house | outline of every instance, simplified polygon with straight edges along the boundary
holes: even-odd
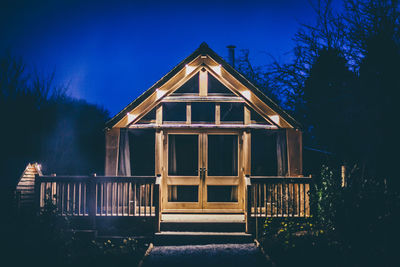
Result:
[[[310,215],[309,198],[310,179],[302,175],[302,133],[299,123],[251,83],[203,42],[200,47],[109,121],[106,125],[106,145],[105,176],[77,177],[37,176],[37,204],[43,207],[48,191],[62,213],[78,217],[91,217],[93,224],[99,225],[100,220],[110,217],[147,218],[152,220],[155,231],[159,231],[164,218],[197,214],[234,215],[243,216],[247,232],[251,232],[254,218],[277,217],[305,217]]]

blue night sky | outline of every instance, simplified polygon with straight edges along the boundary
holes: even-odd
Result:
[[[299,26],[299,22],[310,23],[314,22],[314,14],[308,1],[297,0],[265,1],[204,1],[87,1],[83,3],[79,1],[0,1],[0,53],[9,48],[14,55],[21,56],[28,65],[37,67],[40,72],[49,73],[56,69],[56,83],[69,83],[69,94],[103,106],[114,115],[157,81],[171,69],[191,53],[204,41],[214,50],[223,57],[227,56],[226,45],[233,44],[237,46],[237,52],[241,49],[249,49],[252,62],[256,65],[264,65],[270,61],[268,53],[283,61],[290,59],[288,53],[293,45],[292,38]]]

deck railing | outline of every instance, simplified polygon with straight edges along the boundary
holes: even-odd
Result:
[[[140,177],[132,176],[128,177],[102,176],[37,176],[35,180],[35,188],[37,203],[41,209],[45,206],[46,201],[53,203],[59,214],[75,216],[124,216],[147,217],[159,217],[159,184],[156,183],[156,177]]]
[[[247,212],[248,219],[252,217],[310,217],[310,193],[311,178],[285,177],[248,177],[249,183],[247,190],[247,205],[248,203]]]

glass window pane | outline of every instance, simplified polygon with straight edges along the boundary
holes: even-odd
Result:
[[[244,119],[244,104],[242,103],[220,103],[220,121],[223,122],[238,122],[243,123]]]
[[[169,185],[168,188],[168,201],[171,202],[198,202],[198,186],[175,185],[174,185]]]
[[[262,124],[270,125],[271,124],[262,117],[262,116],[252,109],[250,107],[251,113],[251,123]]]
[[[178,122],[186,122],[186,103],[181,103],[169,102],[167,103],[163,103],[163,121]]]
[[[207,201],[210,202],[238,202],[238,187],[236,186],[207,186]]]
[[[208,176],[238,176],[238,135],[208,135]]]
[[[208,93],[211,94],[216,94],[231,95],[235,95],[232,91],[225,86],[213,76],[210,74],[208,74]]]
[[[277,151],[276,136],[276,132],[272,132],[263,130],[256,130],[251,132],[251,176],[273,176],[277,175]]]
[[[146,175],[155,176],[155,130],[129,130],[129,143],[130,157],[131,171],[131,175]]]
[[[168,135],[168,174],[178,176],[197,176],[198,172],[198,135]]]
[[[198,73],[195,75],[190,79],[174,92],[174,94],[199,94],[199,73]]]
[[[192,103],[191,104],[191,111],[192,119],[191,117],[192,122],[199,123],[211,123],[215,122],[215,103],[203,102],[194,102]]]
[[[138,121],[139,124],[154,123],[155,123],[156,119],[156,108],[154,108],[150,111]]]

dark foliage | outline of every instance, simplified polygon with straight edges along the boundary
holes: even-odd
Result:
[[[266,242],[266,246],[283,246],[276,255],[288,259],[284,266],[298,264],[291,257],[316,258],[315,265],[350,266],[396,266],[396,250],[399,233],[398,227],[400,215],[400,183],[396,173],[398,140],[396,126],[397,119],[396,104],[398,92],[400,88],[400,5],[398,1],[380,0],[344,0],[344,10],[340,13],[334,12],[330,1],[318,1],[313,6],[317,13],[317,22],[313,25],[302,25],[294,39],[296,45],[293,51],[294,61],[283,65],[275,61],[271,66],[270,82],[271,88],[280,88],[282,104],[297,115],[297,119],[303,124],[305,151],[304,155],[305,168],[313,174],[315,185],[312,193],[314,217],[313,224],[325,233],[327,238],[315,237],[315,230],[309,231],[303,236],[296,235],[297,230],[279,232],[281,228],[271,227],[270,232],[278,233]],[[341,188],[339,167],[342,163],[347,166],[347,187]],[[297,242],[310,249],[307,250],[284,246],[288,238],[297,246]],[[311,154],[307,147],[317,148],[321,153],[316,150]],[[326,164],[331,167],[324,166],[321,173],[321,164]],[[287,237],[282,233],[291,233]]]
[[[28,163],[33,162],[42,163],[44,173],[73,174],[79,174],[102,173],[104,161],[104,135],[103,130],[104,124],[108,117],[108,112],[101,108],[81,100],[74,99],[66,95],[67,88],[53,85],[54,74],[47,76],[41,75],[34,71],[28,71],[23,62],[6,53],[0,57],[0,112],[2,116],[2,125],[0,161],[0,165],[2,184],[0,194],[2,198],[1,202],[7,210],[10,208],[14,190],[22,171]]]
[[[4,256],[2,259],[3,263],[15,266],[59,266],[63,267],[76,266],[136,266],[143,256],[148,246],[147,241],[134,239],[129,237],[119,240],[95,239],[93,234],[77,231],[75,230],[70,216],[59,215],[57,208],[53,203],[53,198],[49,197],[44,206],[40,211],[41,216],[19,215],[12,218],[13,224],[7,226],[7,232],[2,233],[3,243],[2,252]]]
[[[310,72],[304,84],[304,94],[305,106],[307,111],[304,123],[310,127],[308,141],[309,145],[323,149],[332,153],[339,154],[343,158],[347,158],[353,149],[352,144],[348,137],[353,133],[351,133],[354,116],[351,116],[355,102],[353,92],[356,82],[356,76],[348,68],[346,59],[340,55],[340,51],[332,48],[325,48],[320,50],[309,72]]]

